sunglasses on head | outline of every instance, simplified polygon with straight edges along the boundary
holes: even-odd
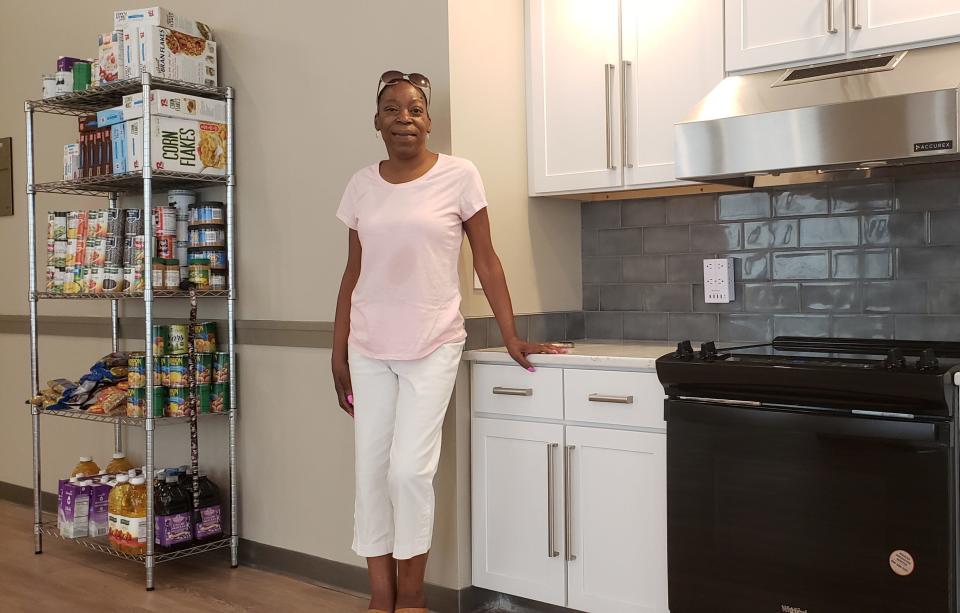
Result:
[[[429,79],[424,75],[420,73],[404,73],[398,70],[388,70],[381,75],[378,85],[377,94],[378,100],[382,91],[387,87],[406,80],[419,89],[425,94],[427,103],[429,106],[431,94],[431,87]]]

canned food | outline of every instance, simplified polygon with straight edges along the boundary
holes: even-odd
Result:
[[[222,413],[230,410],[230,398],[229,383],[215,383],[212,385],[211,404],[211,412],[216,413]]]
[[[66,246],[64,258],[64,265],[68,267],[81,263],[82,265],[82,260],[79,262],[76,261],[77,247],[78,242],[76,238],[69,239],[69,237],[66,242]]]
[[[87,293],[103,293],[104,269],[102,266],[95,266],[97,265],[87,268],[88,273],[86,279]]]
[[[89,234],[89,224],[88,220],[89,216],[89,212],[85,210],[77,211],[77,238],[85,241]]]
[[[225,249],[220,248],[192,247],[190,250],[190,259],[207,259],[210,263],[211,270],[223,270],[227,268],[227,254]]]
[[[169,354],[186,354],[188,350],[188,325],[184,324],[173,324],[169,326]]]
[[[134,236],[134,255],[132,261],[134,265],[144,265],[145,261],[145,247],[146,241],[143,235]]]
[[[103,266],[106,261],[107,238],[92,237],[87,239],[85,259],[88,261],[82,262],[86,265],[97,266]]]
[[[188,388],[169,388],[168,393],[166,417],[179,417],[186,416]]]
[[[65,268],[63,282],[62,293],[67,294],[77,294],[81,293],[82,288],[80,283],[77,282],[77,275],[80,268],[75,266]]]
[[[200,384],[209,384],[213,382],[213,353],[195,353],[195,375],[196,381]]]
[[[66,260],[68,248],[68,243],[66,239],[62,240],[56,240],[54,243],[54,265],[61,268],[66,266]]]
[[[158,356],[155,355],[153,359],[154,383],[155,387],[160,387],[164,385],[164,372],[165,356],[162,355]]]
[[[198,410],[200,414],[211,413],[212,407],[212,385],[208,383],[202,383],[197,386],[197,398]]]
[[[155,236],[176,236],[176,225],[177,209],[172,206],[158,206],[153,209],[154,225],[154,232]]]
[[[226,234],[224,226],[220,225],[211,225],[207,226],[190,227],[189,233],[190,247],[221,247],[225,246]]]
[[[88,211],[88,237],[92,236],[96,238],[102,239],[107,237],[107,211],[104,210]]]
[[[132,387],[127,389],[127,398],[126,415],[129,417],[145,417],[146,413],[146,398],[147,396],[146,389],[142,387],[134,388]]]
[[[155,247],[154,252],[157,257],[163,259],[170,259],[175,257],[175,236],[157,236],[154,240]]]
[[[54,283],[52,293],[59,294],[63,293],[63,288],[65,275],[65,271],[61,268],[55,268],[54,279]]]
[[[163,417],[166,413],[168,402],[168,389],[161,386],[155,386],[153,394],[153,417]]]
[[[168,355],[158,356],[157,360],[158,368],[154,369],[159,373],[158,384],[166,387],[170,387],[170,372]]]
[[[164,383],[166,387],[174,388],[187,387],[188,357],[185,353],[181,355],[171,355],[165,356],[168,372],[168,383]]]
[[[47,266],[46,271],[46,292],[50,293],[54,293],[54,287],[56,283],[57,269],[55,266]]]
[[[189,215],[189,223],[192,225],[222,225],[225,223],[224,208],[224,204],[220,202],[207,201],[194,204],[190,206]]]
[[[71,211],[67,212],[66,223],[66,240],[77,239],[78,225],[79,220],[78,215],[79,211]]]
[[[223,290],[226,289],[227,283],[227,275],[222,271],[215,271],[211,270],[210,277],[210,282],[209,289]]]
[[[118,236],[112,236],[105,239],[105,247],[104,266],[114,266],[119,267],[123,265],[124,247],[123,238]]]
[[[230,379],[230,352],[216,352],[213,357],[214,358],[213,365],[213,383],[229,383]]]
[[[167,199],[168,204],[174,206],[177,212],[177,219],[187,219],[189,207],[196,202],[196,193],[189,190],[169,190]]]
[[[180,283],[180,268],[176,259],[172,260],[168,260],[165,270],[164,279],[164,286],[168,289],[179,289]]]
[[[143,209],[123,209],[124,223],[124,234],[131,237],[144,234],[143,213]]]
[[[125,290],[130,293],[142,293],[144,290],[144,282],[143,271],[141,267],[124,268],[125,286]]]
[[[152,274],[152,285],[153,289],[164,289],[165,274],[166,268],[166,263],[164,259],[153,259]]]
[[[120,238],[124,236],[125,216],[123,211],[119,209],[108,209],[103,212],[105,219],[106,237],[116,237]]]
[[[189,281],[200,288],[207,288],[210,284],[210,265],[208,260],[191,259],[189,267]]]
[[[146,355],[142,352],[132,352],[128,358],[128,389],[142,388],[146,386]]]
[[[213,353],[217,351],[217,322],[199,322],[194,325],[194,350],[199,353]]]
[[[111,266],[103,267],[102,291],[106,293],[114,293],[121,292],[123,288],[123,277],[122,268]]]
[[[54,212],[49,214],[48,219],[48,224],[50,223],[52,216],[52,231],[50,230],[50,226],[48,225],[48,237],[58,240],[66,240],[67,236],[67,212]]]
[[[132,259],[134,255],[134,236],[125,236],[123,240],[123,267],[129,267],[134,265]]]
[[[161,356],[170,353],[170,331],[168,326],[162,325],[153,325],[153,335],[154,339],[153,346],[153,352],[154,356]]]

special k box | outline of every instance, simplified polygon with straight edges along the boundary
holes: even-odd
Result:
[[[225,175],[226,151],[226,127],[224,123],[208,122],[159,116],[152,118],[151,143],[151,165],[156,170],[217,175]],[[128,148],[127,153],[127,170],[142,170],[142,118],[126,122]]]

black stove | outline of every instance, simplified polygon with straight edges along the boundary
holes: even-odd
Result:
[[[680,343],[676,351],[657,359],[657,372],[666,392],[669,601],[671,613],[731,612],[744,613],[957,613],[958,553],[958,389],[953,380],[960,370],[960,343],[891,340],[778,337],[769,343],[732,347]]]

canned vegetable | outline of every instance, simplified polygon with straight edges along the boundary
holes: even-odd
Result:
[[[169,326],[169,354],[186,354],[188,350],[188,325],[184,324],[173,324]]]

